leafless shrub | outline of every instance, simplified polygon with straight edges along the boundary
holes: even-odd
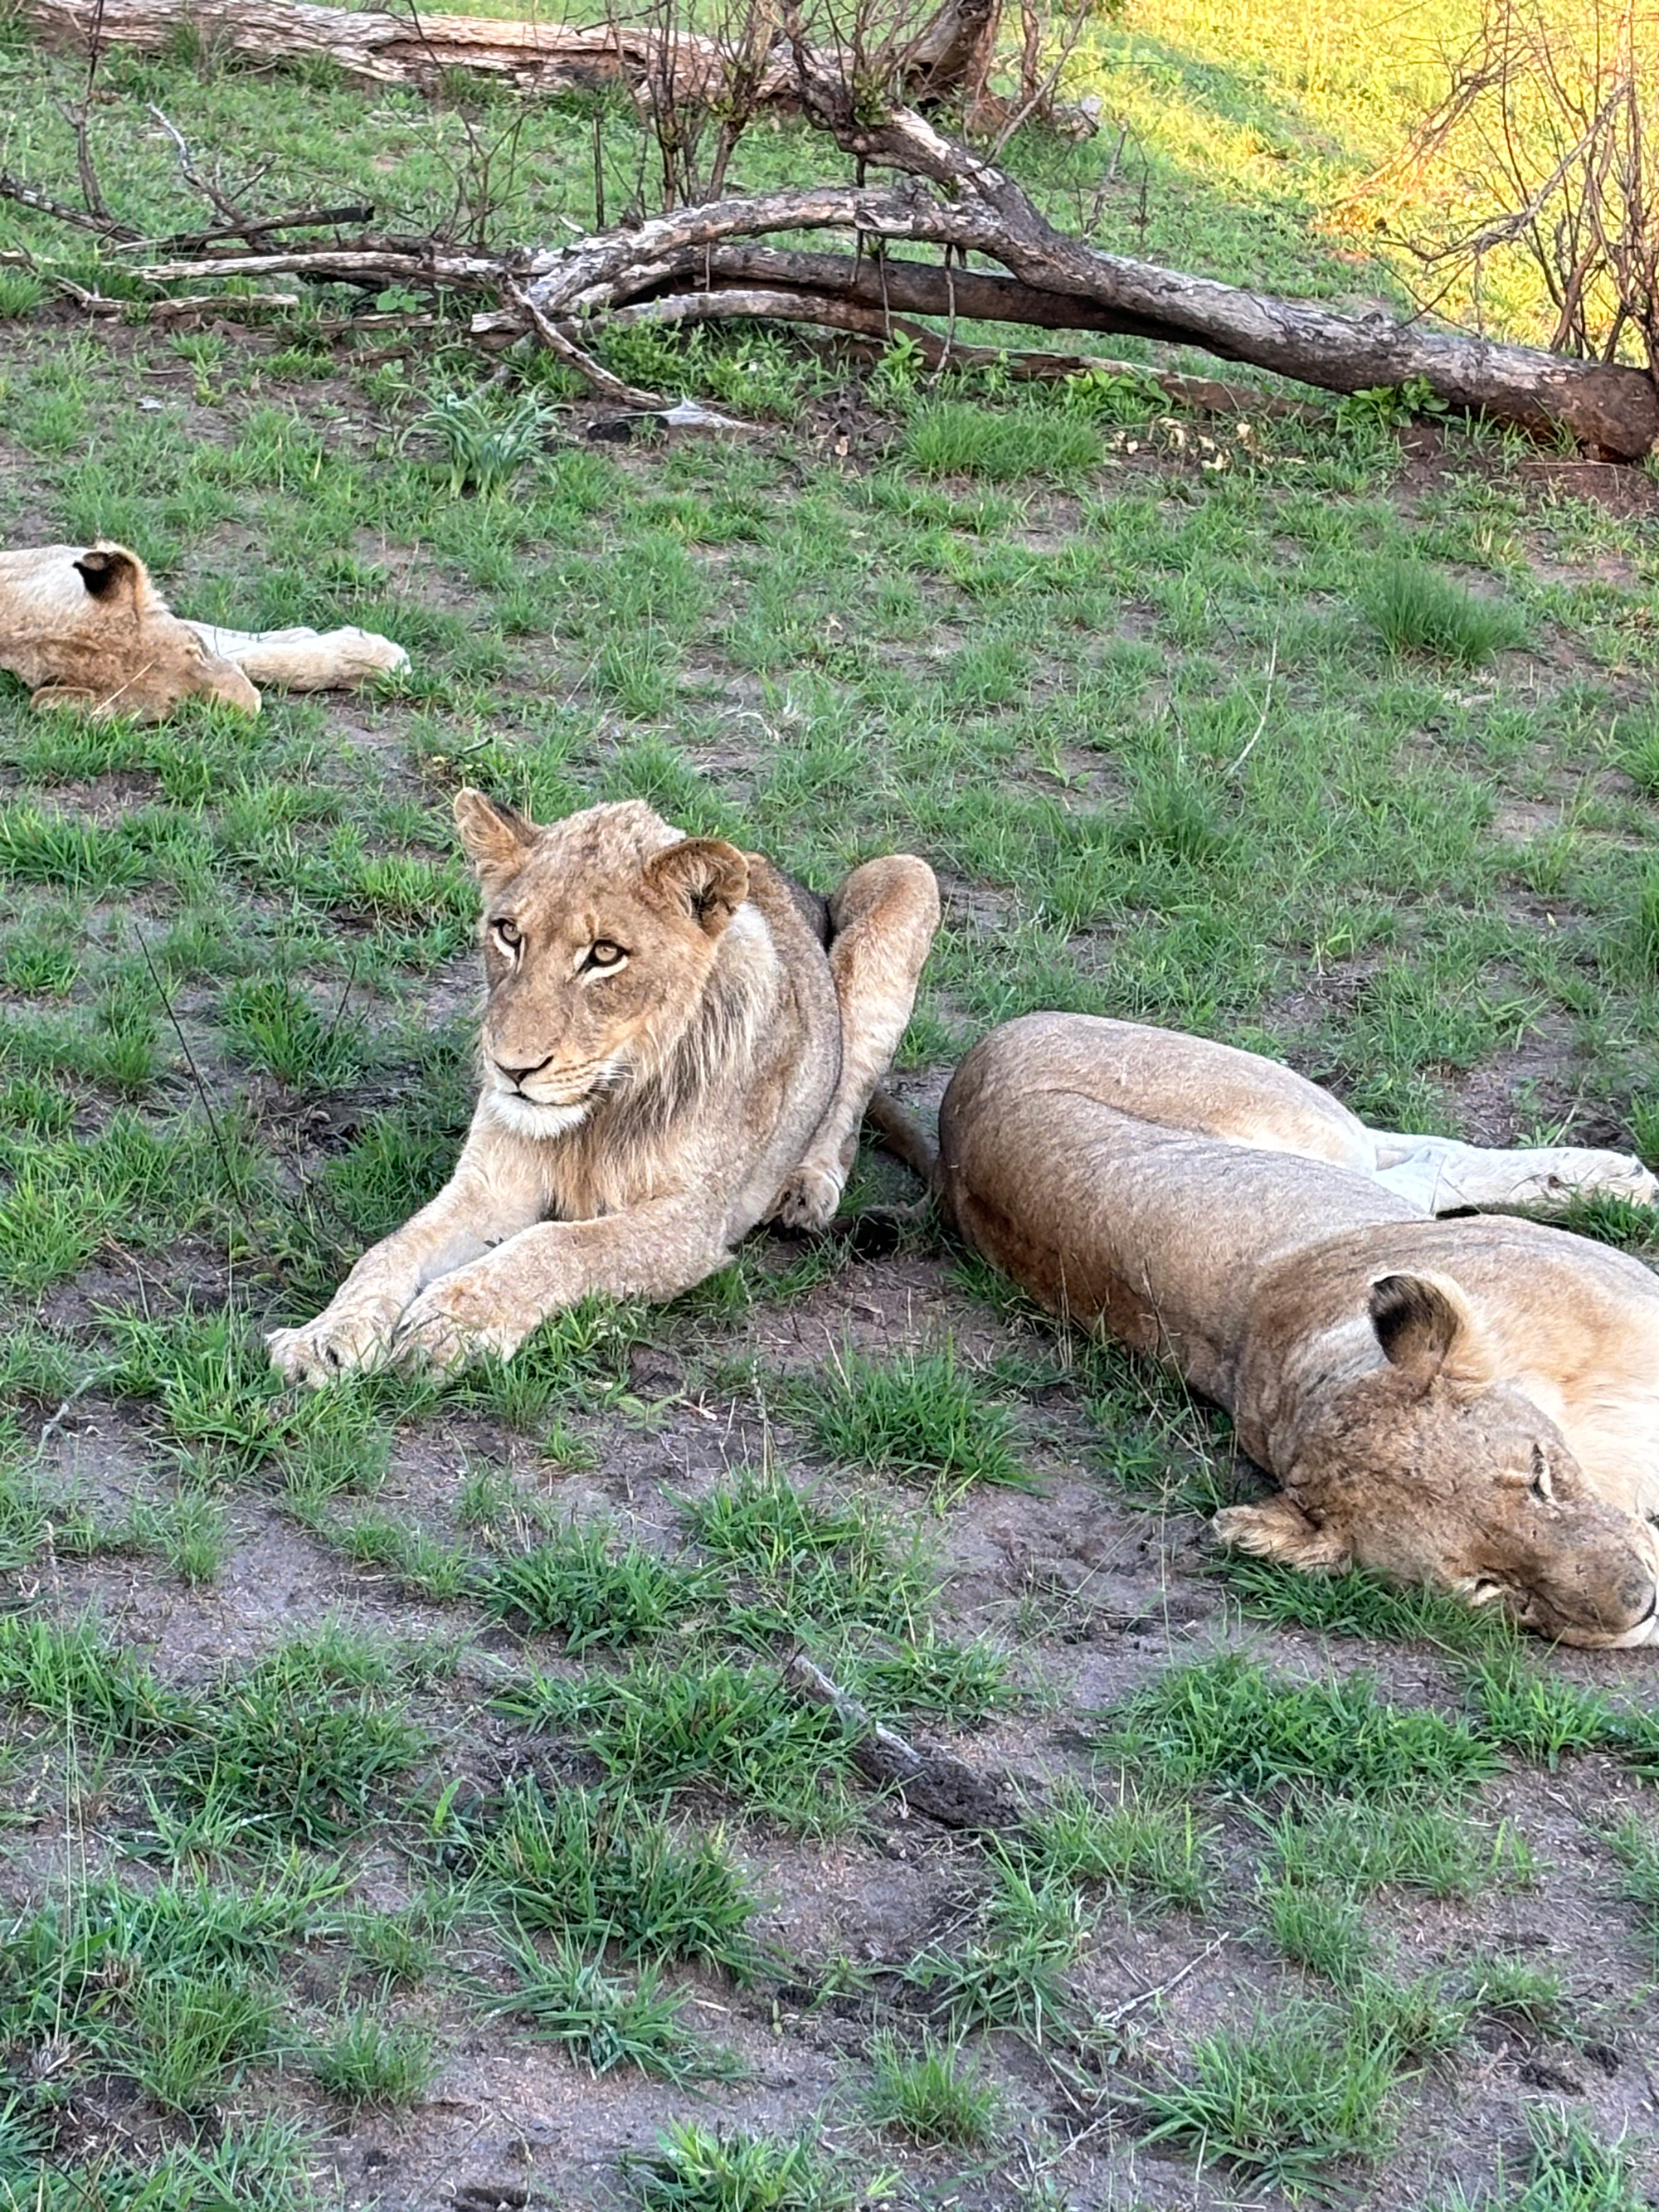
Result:
[[[1603,362],[1635,359],[1659,374],[1659,9],[1650,0],[1485,0],[1479,32],[1451,66],[1449,89],[1400,155],[1369,180],[1349,210],[1363,210],[1450,287],[1468,283],[1478,307],[1495,256],[1520,252],[1538,272],[1554,310],[1549,350]]]

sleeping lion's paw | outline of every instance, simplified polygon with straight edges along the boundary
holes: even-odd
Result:
[[[788,1176],[781,1191],[774,1216],[787,1229],[806,1231],[823,1230],[830,1224],[840,1205],[845,1178],[835,1170],[805,1161]]]
[[[354,1303],[335,1303],[307,1325],[272,1331],[265,1339],[272,1363],[288,1381],[318,1388],[344,1375],[379,1366],[386,1357],[400,1308],[398,1301],[378,1298]]]
[[[540,1315],[518,1316],[504,1304],[499,1283],[465,1268],[435,1283],[420,1295],[404,1313],[392,1337],[392,1355],[400,1365],[424,1366],[441,1370],[455,1370],[485,1352],[509,1358],[535,1327]]]

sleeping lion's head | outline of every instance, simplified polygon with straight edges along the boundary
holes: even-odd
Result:
[[[727,931],[748,896],[748,862],[724,841],[684,837],[641,801],[599,805],[544,827],[466,787],[453,800],[459,835],[483,889],[483,938],[488,995],[481,1038],[484,1100],[495,1120],[526,1136],[553,1138],[578,1125],[599,1100],[662,1069],[696,1015]]]
[[[1456,1283],[1443,1276],[1390,1274],[1372,1285],[1368,1318],[1382,1358],[1372,1368],[1326,1396],[1316,1415],[1301,1425],[1279,1493],[1260,1504],[1228,1508],[1215,1517],[1216,1532],[1229,1544],[1306,1571],[1335,1572],[1356,1565],[1404,1583],[1429,1583],[1478,1606],[1498,1605],[1534,1632],[1581,1648],[1626,1648],[1659,1644],[1659,1539],[1652,1528],[1596,1495],[1559,1429],[1523,1390],[1504,1380],[1476,1316]]]

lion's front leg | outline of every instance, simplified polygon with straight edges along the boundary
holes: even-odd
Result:
[[[595,1220],[540,1223],[430,1285],[414,1301],[396,1326],[391,1347],[393,1358],[450,1369],[483,1352],[509,1358],[544,1319],[592,1293],[666,1299],[704,1279],[730,1257],[723,1215],[712,1210],[706,1198],[669,1197]]]
[[[911,1014],[920,975],[938,927],[940,909],[936,878],[926,863],[908,855],[895,855],[866,863],[850,874],[831,902],[833,933],[829,956],[842,1017],[842,1071],[835,1097],[802,1159],[782,1187],[774,1212],[787,1228],[823,1228],[833,1218],[855,1155],[860,1124],[875,1088],[890,1066]]]
[[[496,1132],[482,1148],[471,1137],[452,1181],[428,1205],[360,1258],[325,1310],[300,1328],[276,1330],[266,1340],[272,1360],[288,1380],[319,1386],[347,1373],[376,1367],[386,1359],[401,1318],[425,1287],[527,1228],[544,1211],[544,1191],[532,1159],[517,1158]]]

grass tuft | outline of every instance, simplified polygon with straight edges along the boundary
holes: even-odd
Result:
[[[907,1480],[929,1482],[940,1491],[954,1492],[975,1482],[1030,1488],[1031,1480],[1017,1459],[1015,1426],[1007,1408],[988,1400],[949,1350],[933,1354],[908,1352],[884,1364],[849,1350],[811,1386],[793,1386],[790,1407],[802,1413],[823,1452],[844,1464],[867,1466]]]
[[[863,2101],[871,2124],[899,2132],[918,2144],[977,2149],[991,2141],[1001,2106],[1000,2095],[977,2067],[965,2060],[959,2046],[927,2040],[916,2049],[890,2033],[878,2036],[870,2046],[873,2079]]]
[[[1497,1771],[1499,1759],[1465,1722],[1423,1710],[1395,1708],[1364,1676],[1304,1683],[1273,1677],[1242,1655],[1230,1654],[1167,1671],[1117,1709],[1102,1749],[1141,1777],[1178,1790],[1200,1785],[1254,1802],[1274,1792],[1383,1802],[1460,1793]]]
[[[1419,653],[1466,668],[1479,665],[1495,653],[1522,643],[1526,629],[1518,614],[1509,607],[1483,600],[1420,562],[1395,559],[1380,563],[1360,590],[1360,604],[1383,644],[1396,655]]]
[[[706,2079],[738,2079],[744,2069],[731,2055],[706,2043],[691,2033],[684,2020],[687,1999],[661,1986],[661,1968],[653,1963],[641,1966],[630,1985],[605,1973],[601,1960],[562,1941],[546,1955],[522,1939],[508,1948],[515,1987],[487,2009],[529,2023],[539,2037],[560,2045],[598,2076],[625,2065],[679,2087]]]

